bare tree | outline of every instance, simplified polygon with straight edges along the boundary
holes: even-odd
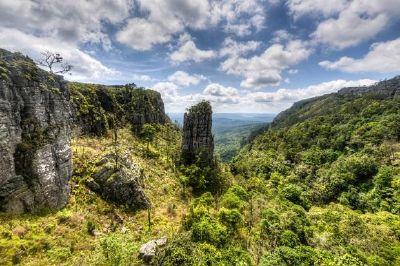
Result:
[[[43,59],[37,62],[38,65],[48,68],[49,72],[55,74],[64,74],[70,72],[72,68],[72,65],[64,61],[63,57],[58,53],[54,53],[49,51],[45,51],[41,53],[43,55]]]

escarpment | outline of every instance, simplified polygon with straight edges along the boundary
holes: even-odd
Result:
[[[212,131],[212,109],[209,102],[203,101],[196,105],[191,107],[184,116],[182,147],[182,163],[188,165],[196,162],[204,166],[210,166],[213,164],[214,142]]]
[[[12,53],[0,48],[0,212],[20,213],[27,212],[35,213],[45,210],[53,210],[62,208],[67,204],[70,192],[69,181],[72,175],[71,137],[80,134],[102,136],[106,134],[109,129],[127,127],[131,127],[134,133],[140,133],[142,126],[147,123],[166,123],[170,121],[164,110],[164,105],[159,92],[138,88],[134,85],[116,86],[108,86],[67,82],[60,76],[54,75],[38,68],[32,60],[18,53]],[[122,170],[112,172],[114,182],[101,180],[96,175],[90,187],[104,197],[119,204],[124,204],[133,209],[147,208],[150,204],[137,180]]]
[[[62,77],[55,76],[37,68],[33,61],[17,53],[14,54],[0,49],[1,58],[0,63],[0,196],[0,211],[16,213],[29,212],[36,212],[46,209],[59,209],[67,203],[70,190],[68,183],[72,173],[71,150],[70,146],[71,132],[70,128],[71,116],[69,101],[69,91]]]
[[[75,116],[75,128],[79,129],[80,134],[102,136],[110,129],[118,127],[130,126],[134,133],[140,133],[142,126],[147,123],[156,123],[163,124],[170,121],[164,110],[164,104],[159,93],[155,91],[138,88],[134,85],[116,86],[107,86],[91,84],[71,83],[70,84]]]

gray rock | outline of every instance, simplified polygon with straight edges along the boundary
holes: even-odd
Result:
[[[182,147],[182,160],[184,164],[189,165],[197,161],[202,165],[207,166],[212,166],[214,157],[214,141],[212,133],[212,112],[211,105],[207,102],[204,101],[191,107],[184,116]]]
[[[139,253],[139,257],[146,263],[150,263],[151,261],[155,256],[158,249],[159,248],[165,246],[167,243],[167,238],[165,237],[155,240],[152,240],[144,244],[140,247]]]
[[[118,158],[119,165],[117,169],[115,168],[113,156],[108,155],[100,161],[104,164],[100,166],[100,170],[95,173],[90,180],[87,181],[87,185],[91,190],[100,195],[106,200],[118,204],[126,206],[131,210],[146,209],[152,205],[139,184],[143,178],[143,171],[134,163],[124,158]]]
[[[69,91],[61,77],[52,75],[37,68],[33,61],[17,53],[13,54],[0,49],[0,54],[7,54],[7,60],[0,60],[3,71],[6,70],[5,75],[0,75],[0,211],[16,213],[29,212],[36,212],[46,209],[58,209],[66,205],[70,191],[68,182],[72,174],[72,167],[70,143],[71,133],[70,129],[71,115],[69,104]]]

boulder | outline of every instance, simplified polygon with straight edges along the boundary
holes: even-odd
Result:
[[[98,164],[100,168],[86,183],[89,188],[106,200],[118,204],[126,206],[131,210],[145,209],[149,208],[151,204],[140,185],[140,184],[145,177],[142,170],[138,165],[127,159],[127,154],[123,157],[118,156],[117,158],[118,166],[115,165],[115,159],[114,155],[108,155],[100,160]]]
[[[155,240],[152,240],[144,244],[140,247],[139,254],[140,252],[139,257],[146,263],[150,263],[151,261],[155,256],[158,249],[159,248],[165,246],[167,243],[167,238],[165,237]]]

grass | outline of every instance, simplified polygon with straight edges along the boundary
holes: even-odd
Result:
[[[28,214],[17,216],[0,214],[0,265],[11,265],[15,264],[26,265],[140,265],[142,261],[138,260],[138,247],[149,240],[166,236],[170,239],[180,230],[180,225],[188,207],[188,200],[181,197],[182,190],[177,173],[168,155],[176,153],[179,141],[179,134],[171,134],[175,137],[167,141],[159,133],[148,152],[146,143],[131,134],[129,129],[121,129],[118,133],[119,143],[115,146],[111,136],[98,138],[88,137],[74,138],[72,142],[74,170],[74,175],[71,181],[71,195],[67,206],[61,210],[41,215],[32,215]],[[124,206],[119,206],[106,202],[85,187],[83,183],[96,169],[96,162],[100,160],[102,156],[115,150],[119,152],[128,154],[131,160],[140,166],[144,171],[146,178],[143,183],[144,191],[152,202],[151,215],[151,228],[149,231],[147,210],[132,212],[128,211]],[[159,132],[165,132],[164,128]]]

